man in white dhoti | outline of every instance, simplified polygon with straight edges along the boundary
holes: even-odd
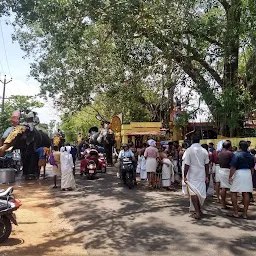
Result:
[[[252,193],[253,190],[252,177],[254,170],[254,156],[250,154],[248,150],[249,146],[246,141],[239,141],[239,147],[241,151],[233,156],[231,163],[231,167],[229,177],[229,182],[231,185],[230,189],[231,193],[231,197],[234,211],[230,216],[235,218],[239,218],[238,210],[239,208],[237,202],[237,193],[242,193],[244,197],[244,207],[243,218],[247,219],[248,217],[247,213],[250,202],[250,197],[249,193]]]
[[[200,219],[202,217],[202,213],[201,209],[203,204],[206,197],[206,183],[210,182],[208,181],[209,171],[209,157],[208,153],[199,143],[200,140],[195,138],[191,147],[186,150],[184,160],[185,167],[184,170],[184,181],[187,185],[188,190],[190,197],[190,211],[194,211],[196,212],[190,216],[196,219]]]
[[[168,159],[167,154],[163,153],[160,153],[160,157],[162,165],[162,184],[163,188],[164,188],[168,189],[174,182],[174,166],[172,162]]]
[[[223,144],[223,148],[219,154],[218,156],[219,160],[220,167],[219,171],[219,175],[221,192],[221,196],[222,208],[224,209],[228,209],[226,201],[226,193],[228,189],[230,189],[229,179],[230,167],[231,162],[234,155],[232,151],[231,153],[232,145],[230,140],[226,140]]]
[[[219,203],[221,202],[220,195],[220,183],[219,172],[220,168],[218,155],[221,151],[223,147],[223,142],[224,144],[225,140],[220,140],[217,145],[217,149],[212,153],[211,158],[213,164],[212,169],[213,175],[214,173],[215,185],[215,189],[217,198],[217,202]]]

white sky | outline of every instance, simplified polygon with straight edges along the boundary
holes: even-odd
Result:
[[[13,81],[6,86],[6,97],[13,95],[23,95],[34,96],[39,93],[39,84],[33,78],[28,78],[30,71],[30,64],[31,60],[23,59],[24,53],[20,48],[18,42],[12,42],[11,36],[13,32],[13,28],[5,22],[7,18],[4,17],[0,19],[2,27],[7,57],[6,61],[4,46],[3,42],[3,38],[0,29],[0,76],[2,81],[6,73],[8,81],[12,76]],[[41,100],[45,105],[42,109],[35,109],[39,116],[41,123],[48,123],[52,120],[60,121],[60,119],[57,110],[55,110],[52,102],[44,102]],[[0,100],[2,100],[3,85],[0,82]],[[9,63],[9,68],[7,67]]]

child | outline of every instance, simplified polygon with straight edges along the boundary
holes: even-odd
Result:
[[[174,183],[174,166],[172,162],[168,159],[167,154],[161,152],[160,157],[162,165],[162,186],[165,188],[169,188],[171,185],[171,183]]]
[[[146,150],[142,150],[141,153],[140,157],[139,155],[140,161],[140,176],[141,180],[146,180],[147,178],[146,164],[146,160],[144,156],[144,151]]]
[[[138,150],[138,159],[136,171],[136,177],[139,177],[141,172],[141,163],[142,157],[141,159],[142,153],[142,151],[140,150]]]

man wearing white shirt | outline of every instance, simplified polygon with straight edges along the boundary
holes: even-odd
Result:
[[[199,143],[201,139],[194,138],[191,147],[187,149],[184,159],[185,168],[184,169],[184,181],[187,185],[190,197],[190,211],[194,211],[196,212],[190,216],[196,219],[200,219],[202,217],[202,213],[201,209],[203,204],[206,197],[206,185],[209,181],[208,176],[209,178],[209,157],[208,153]]]
[[[127,144],[125,144],[124,143],[123,148],[120,152],[118,158],[121,159],[121,158],[126,157],[130,158],[130,157],[134,159],[134,154],[129,148]]]
[[[134,170],[134,179],[136,183],[136,174],[135,172],[136,168],[136,164],[134,154],[129,148],[129,147],[127,144],[123,144],[123,148],[120,152],[118,158],[120,159],[128,157],[126,158],[132,158],[132,161],[134,169],[133,172]],[[121,167],[120,165],[119,172],[119,176],[123,178],[124,173],[122,172]]]

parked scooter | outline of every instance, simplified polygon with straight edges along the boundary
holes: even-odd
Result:
[[[124,157],[120,159],[120,165],[121,175],[121,179],[122,179],[124,184],[126,184],[129,188],[130,189],[134,187],[135,183],[135,178],[134,165],[132,161],[132,158]]]
[[[9,237],[11,233],[12,229],[12,223],[16,225],[18,225],[17,223],[15,214],[13,212],[17,210],[20,206],[21,205],[19,201],[15,199],[12,193],[13,192],[13,188],[11,187],[6,190],[2,192],[0,192],[0,242],[2,242],[6,241]]]
[[[0,168],[11,168],[16,169],[16,172],[20,172],[21,166],[21,161],[20,154],[19,154],[16,152],[8,152],[4,157],[0,157]]]

